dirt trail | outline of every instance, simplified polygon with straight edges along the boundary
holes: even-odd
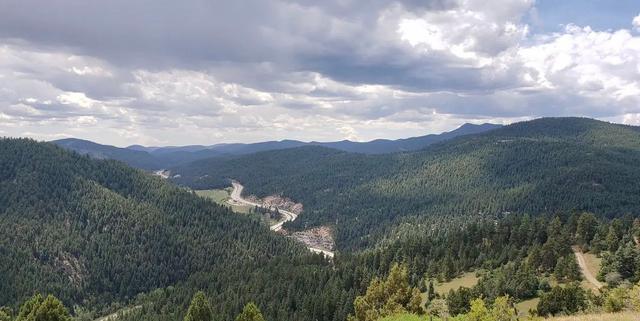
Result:
[[[573,251],[576,257],[576,259],[583,275],[587,281],[594,285],[598,289],[602,288],[603,284],[596,279],[592,273],[588,268],[586,261],[583,254],[577,247],[573,247]]]
[[[242,192],[244,188],[240,183],[236,181],[232,181],[233,190],[230,196],[231,198],[230,203],[233,205],[247,205],[260,207],[266,208],[268,207],[263,204],[244,199],[242,196]],[[286,222],[295,220],[297,218],[297,214],[289,211],[278,208],[278,212],[284,217],[279,222],[270,226],[271,231],[279,231],[282,229],[282,225]],[[313,247],[308,247],[309,250],[315,253],[321,253],[328,257],[333,258],[334,254],[333,252]]]

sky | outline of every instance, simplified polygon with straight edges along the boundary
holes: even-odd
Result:
[[[0,0],[0,136],[27,137],[43,140],[76,137],[114,145],[185,145],[289,139],[330,141],[346,139],[364,141],[380,138],[401,138],[451,130],[465,123],[508,123],[546,116],[582,116],[635,125],[640,124],[640,1],[634,0],[409,0],[389,1],[323,0],[245,0],[227,1],[193,0],[170,1],[162,0]]]

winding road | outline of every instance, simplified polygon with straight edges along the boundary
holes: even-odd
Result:
[[[230,196],[232,201],[241,204],[266,208],[268,208],[262,204],[254,202],[244,199],[241,195],[244,188],[239,182],[232,181],[233,190]],[[284,218],[277,223],[270,226],[270,229],[274,231],[278,231],[282,229],[282,225],[286,222],[295,220],[298,216],[295,213],[278,208],[278,211]]]
[[[231,197],[230,202],[233,205],[247,205],[256,207],[268,208],[264,205],[263,204],[244,199],[242,196],[242,194],[244,187],[243,185],[236,181],[232,181],[233,190],[230,196]],[[279,231],[282,229],[282,225],[286,222],[295,220],[298,215],[292,212],[278,208],[278,212],[284,217],[279,221],[269,227],[273,231]],[[334,252],[321,249],[313,247],[307,246],[309,250],[315,253],[321,253],[330,258],[334,258]]]

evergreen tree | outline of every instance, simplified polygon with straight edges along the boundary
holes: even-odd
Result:
[[[436,295],[434,287],[433,282],[431,279],[429,282],[427,293],[427,298],[430,302],[431,301],[436,297]]]
[[[627,304],[632,310],[636,312],[640,312],[640,281],[638,284],[634,285],[632,289],[629,292],[628,300]]]
[[[553,315],[561,313],[571,314],[586,308],[586,292],[576,283],[572,283],[565,287],[560,287],[558,286],[551,289],[551,291],[542,295],[538,303],[537,308],[539,315],[544,316]]]
[[[608,292],[604,303],[604,307],[606,312],[613,313],[622,311],[624,309],[627,302],[629,293],[626,289],[620,287],[611,290]]]
[[[466,320],[471,321],[493,321],[483,299],[478,297],[470,302],[470,311],[466,316]]]
[[[637,281],[636,276],[637,270],[640,263],[640,257],[639,252],[636,245],[631,241],[627,241],[624,245],[619,247],[615,254],[615,258],[619,263],[619,269],[618,271],[623,279],[632,279],[632,281]]]
[[[198,291],[193,297],[192,301],[184,318],[184,321],[213,321],[212,311],[208,300],[205,295],[203,291]]]
[[[581,246],[583,250],[586,250],[591,242],[595,235],[597,230],[598,224],[597,220],[594,214],[590,213],[584,213],[580,215],[577,223],[576,240],[577,244]]]
[[[605,242],[606,242],[608,251],[613,252],[614,252],[618,249],[619,243],[619,237],[615,227],[614,227],[612,223],[609,228],[608,234],[607,234]]]
[[[565,256],[558,259],[556,266],[554,270],[554,275],[557,281],[561,282],[572,281],[579,281],[581,278],[581,273],[574,254],[570,254]]]
[[[49,294],[45,299],[41,294],[37,294],[24,303],[21,307],[16,321],[71,321],[71,316],[60,300]]]
[[[450,290],[446,298],[450,314],[454,316],[467,313],[470,309],[470,303],[474,296],[472,290],[466,287],[461,287],[456,290]]]
[[[13,319],[13,312],[10,308],[6,307],[0,307],[0,321],[12,321]]]
[[[235,321],[264,321],[264,319],[258,307],[252,302],[245,305],[242,312],[236,317]]]
[[[511,304],[509,296],[501,296],[496,299],[493,304],[491,311],[491,321],[513,321],[517,319],[516,315],[515,310]]]
[[[449,311],[449,309],[447,305],[447,301],[443,299],[435,299],[431,301],[430,300],[428,307],[428,311],[426,312],[430,315],[438,317],[445,319],[449,317],[450,316]]]
[[[354,302],[354,315],[349,315],[349,320],[354,321],[374,321],[387,316],[400,313],[422,313],[420,291],[416,288],[410,288],[408,280],[408,272],[405,266],[394,264],[391,269],[387,278],[383,280],[374,279],[366,291],[365,295],[357,297]]]

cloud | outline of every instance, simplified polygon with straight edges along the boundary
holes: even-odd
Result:
[[[640,14],[633,18],[633,20],[632,23],[635,29],[640,32]]]
[[[534,0],[495,0],[369,1],[365,7],[360,1],[242,0],[233,2],[124,0],[78,2],[25,0],[19,3],[0,0],[0,127],[5,133],[48,138],[63,133],[115,144],[184,144],[293,138],[307,140],[372,139],[382,137],[396,138],[448,130],[464,122],[507,121],[542,116],[582,115],[631,122],[640,114],[640,34],[625,29],[601,31],[585,26],[569,25],[555,33],[533,34],[526,21],[536,14]],[[633,27],[639,28],[640,16],[633,19]]]

